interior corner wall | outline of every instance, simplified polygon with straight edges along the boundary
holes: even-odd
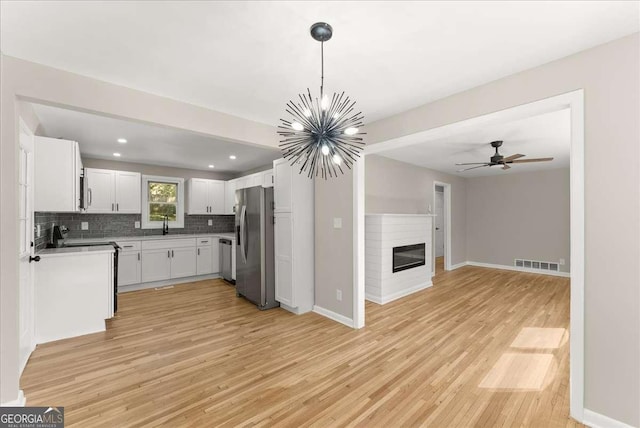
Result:
[[[365,166],[365,213],[427,214],[431,204],[432,212],[435,211],[433,195],[434,181],[438,181],[451,184],[451,265],[465,262],[467,249],[466,238],[466,179],[377,155],[367,155]]]
[[[353,319],[354,270],[353,261],[354,244],[353,239],[353,200],[355,196],[353,192],[353,171],[345,168],[345,174],[331,179],[315,179],[315,186],[315,305],[343,316],[349,319]],[[334,228],[334,219],[341,219],[342,228]],[[342,290],[342,300],[338,301],[336,297],[337,290]]]
[[[544,65],[521,72],[370,124],[366,128],[367,144],[371,145],[581,89],[584,91],[585,134],[585,289],[584,408],[632,426],[640,426],[640,287],[640,271],[637,264],[640,259],[640,167],[640,120],[640,36],[636,33],[631,35]],[[352,263],[346,256],[341,263]],[[318,205],[327,201],[315,199]]]
[[[197,106],[132,89],[0,54],[0,174],[0,403],[11,402],[19,398],[18,332],[18,235],[16,225],[18,216],[17,171],[20,101],[32,101],[149,123],[183,129],[241,143],[270,148],[277,147],[277,135],[274,127],[236,117]]]
[[[559,266],[561,272],[570,272],[570,172],[567,168],[523,173],[514,172],[507,174],[482,177],[467,178],[467,261],[513,266],[515,258],[530,260],[557,262],[564,258],[566,264]]]

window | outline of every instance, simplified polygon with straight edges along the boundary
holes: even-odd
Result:
[[[142,176],[143,183],[142,228],[148,229],[161,228],[165,217],[169,219],[169,227],[178,228],[184,228],[184,181],[182,178],[151,176]]]

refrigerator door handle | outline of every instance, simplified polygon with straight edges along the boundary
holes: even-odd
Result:
[[[244,263],[247,263],[247,258],[246,245],[247,247],[246,238],[246,205],[243,205],[241,209],[240,220],[240,230],[241,240],[240,242],[242,258]]]

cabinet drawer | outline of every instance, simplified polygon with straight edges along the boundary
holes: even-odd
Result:
[[[122,242],[116,242],[117,245],[121,247],[121,251],[125,252],[126,251],[140,251],[141,249],[141,241],[126,241]]]
[[[197,238],[197,246],[210,246],[212,243],[214,238],[210,237],[205,237],[207,238]]]
[[[167,239],[147,241],[142,241],[142,250],[151,249],[171,249],[192,247],[196,246],[196,238],[190,238],[188,239]]]

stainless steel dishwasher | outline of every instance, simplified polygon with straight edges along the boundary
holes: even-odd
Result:
[[[232,240],[228,239],[221,238],[219,241],[220,249],[220,266],[223,279],[231,283],[235,283],[232,277]]]

